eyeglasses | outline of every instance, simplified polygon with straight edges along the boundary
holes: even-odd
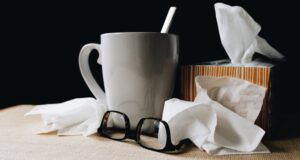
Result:
[[[139,122],[135,130],[130,130],[130,122],[128,117],[126,114],[116,111],[108,111],[104,114],[101,125],[98,129],[98,134],[111,139],[121,141],[127,138],[134,140],[142,147],[151,150],[161,152],[170,152],[179,151],[182,147],[185,141],[181,141],[178,145],[173,145],[171,141],[170,129],[168,125],[165,121],[155,118],[142,118]]]

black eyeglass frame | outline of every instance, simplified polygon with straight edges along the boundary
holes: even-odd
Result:
[[[154,151],[161,152],[168,152],[179,151],[185,142],[186,141],[181,141],[179,144],[175,145],[172,144],[171,140],[171,136],[170,129],[167,122],[157,118],[149,117],[140,119],[140,120],[137,125],[136,130],[132,131],[130,129],[130,123],[129,119],[127,115],[121,112],[113,110],[109,110],[111,111],[106,111],[104,115],[100,126],[97,131],[99,135],[106,137],[110,139],[120,141],[124,140],[128,138],[129,139],[135,140],[141,147]],[[166,130],[166,141],[165,146],[161,149],[157,149],[149,147],[146,146],[142,144],[140,140],[140,136],[142,131],[142,126],[145,120],[150,120],[148,119],[155,120],[161,122],[164,126]],[[110,113],[116,113],[122,115],[125,121],[125,130],[124,137],[120,138],[114,138],[105,133],[104,130],[105,125],[107,125],[107,121],[109,117]]]

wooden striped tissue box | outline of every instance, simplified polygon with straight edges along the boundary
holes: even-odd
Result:
[[[273,64],[261,62],[254,62],[246,66],[236,65],[230,65],[230,60],[219,60],[217,61],[208,62],[196,65],[185,65],[181,66],[181,98],[189,101],[193,101],[196,95],[195,77],[199,75],[205,76],[222,77],[230,77],[242,79],[267,88],[266,96],[265,97],[261,112],[259,116],[256,121],[257,126],[258,125],[266,131],[266,137],[270,137],[271,120],[270,115],[271,117],[271,109],[272,107],[270,90],[271,86],[271,79],[272,69],[274,66]]]

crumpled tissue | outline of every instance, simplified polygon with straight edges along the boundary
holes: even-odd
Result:
[[[228,77],[222,77],[200,76],[195,77],[196,84],[196,88],[198,92],[203,89],[207,90],[208,96],[213,100],[218,102],[227,108],[236,113],[242,117],[252,122],[255,122],[261,110],[266,92],[266,88],[241,79],[234,78]]]
[[[233,64],[240,64],[238,63],[246,64],[252,61],[252,57],[256,52],[268,57],[272,59],[282,59],[284,56],[275,49],[264,39],[258,35],[262,27],[256,22],[253,19],[242,7],[236,6],[231,6],[221,3],[215,3],[215,10],[218,27],[219,33],[221,40],[222,44]]]
[[[97,132],[97,130],[99,127],[103,116],[106,110],[105,104],[100,101],[93,98],[75,98],[77,99],[70,100],[62,103],[54,104],[36,105],[32,110],[25,114],[25,116],[34,115],[40,115],[44,124],[46,125],[44,129],[38,132],[38,134],[47,133],[57,131],[57,135],[77,135],[88,136]]]
[[[178,144],[180,140],[189,139],[199,148],[204,150],[208,153],[217,155],[232,154],[268,153],[270,152],[264,145],[260,143],[265,131],[259,127],[255,125],[253,121],[244,118],[251,114],[250,119],[257,119],[252,115],[257,115],[257,113],[253,114],[251,113],[253,108],[260,109],[266,89],[262,87],[243,80],[232,78],[222,78],[218,81],[215,77],[196,77],[197,95],[194,102],[190,102],[177,99],[172,99],[165,102],[164,110],[162,119],[166,121],[169,125],[171,134],[171,139],[173,144]],[[242,107],[241,115],[234,112],[239,111],[239,109],[235,107],[245,102],[246,107]],[[223,105],[217,101],[213,100],[210,96],[215,97],[232,108],[233,105],[233,109]],[[252,101],[257,103],[249,103]],[[231,94],[237,92],[235,95]],[[164,137],[161,134],[160,137]]]

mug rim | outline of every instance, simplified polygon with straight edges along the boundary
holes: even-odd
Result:
[[[138,34],[143,34],[158,35],[165,35],[174,36],[178,37],[178,36],[177,34],[169,33],[152,32],[151,32],[107,32],[109,33],[104,33],[100,34],[100,36],[115,35],[123,35]]]

